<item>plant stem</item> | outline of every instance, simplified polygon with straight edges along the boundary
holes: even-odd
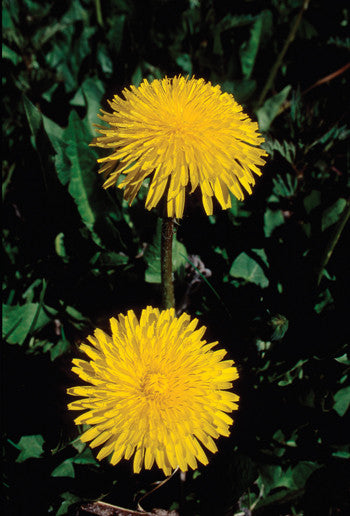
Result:
[[[164,216],[162,221],[161,242],[161,270],[162,292],[162,304],[165,309],[175,307],[175,302],[173,282],[172,271],[172,245],[173,241],[174,219]]]
[[[304,0],[303,5],[296,18],[295,22],[291,28],[291,29],[283,47],[270,71],[270,73],[261,94],[258,103],[259,107],[262,105],[274,81],[276,75],[282,63],[289,46],[294,39],[298,28],[300,24],[303,15],[305,11],[308,7],[310,0]]]
[[[104,26],[102,13],[100,0],[95,0],[96,16],[98,24],[102,27]]]
[[[326,248],[324,253],[319,267],[317,271],[317,285],[319,285],[322,279],[323,271],[326,267],[332,255],[334,250],[343,230],[344,230],[346,224],[350,216],[350,199],[348,199],[347,203],[335,228],[331,238]]]

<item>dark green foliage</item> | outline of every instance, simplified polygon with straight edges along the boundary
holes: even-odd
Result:
[[[135,508],[135,500],[163,475],[156,470],[133,476],[131,464],[124,462],[115,467],[95,461],[94,453],[79,440],[72,413],[67,412],[66,388],[78,382],[70,371],[72,357],[78,355],[77,344],[97,326],[108,330],[108,318],[122,311],[160,305],[159,238],[158,212],[144,210],[146,185],[130,208],[123,200],[120,189],[103,190],[97,171],[98,152],[90,146],[99,108],[108,109],[107,100],[130,84],[177,74],[192,74],[222,85],[222,90],[233,93],[248,114],[259,121],[269,157],[253,193],[242,203],[232,199],[232,208],[223,213],[217,205],[213,216],[207,218],[196,195],[187,199],[184,219],[178,222],[174,253],[176,303],[208,327],[207,340],[219,340],[239,366],[240,377],[234,388],[242,397],[230,438],[218,440],[219,453],[211,457],[209,465],[187,475],[184,493],[188,515],[254,514],[265,516],[295,515],[349,515],[349,406],[350,402],[349,307],[349,130],[348,126],[349,86],[349,7],[347,1],[311,1],[262,105],[257,102],[301,7],[303,0],[236,1],[186,0],[86,0],[62,1],[4,0],[3,5],[3,363],[3,422],[2,432],[5,514],[17,515],[76,514],[82,502],[101,499],[116,505]],[[145,509],[179,507],[179,486],[177,476],[144,501]]]

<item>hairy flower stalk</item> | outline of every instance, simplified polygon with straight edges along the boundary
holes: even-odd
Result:
[[[161,272],[162,294],[162,303],[164,308],[171,308],[175,307],[175,301],[173,280],[172,261],[173,232],[174,230],[174,219],[166,217],[163,217],[162,221],[161,246]]]
[[[206,327],[196,328],[199,321],[184,313],[177,319],[174,309],[160,311],[156,308],[148,307],[143,310],[139,322],[133,311],[110,320],[111,336],[98,329],[88,339],[91,344],[82,344],[80,348],[91,360],[73,359],[73,370],[79,377],[90,385],[78,386],[68,389],[68,394],[82,398],[69,404],[69,409],[83,411],[75,420],[76,425],[86,423],[92,426],[81,437],[82,442],[90,442],[92,448],[102,446],[96,458],[101,459],[109,456],[112,464],[118,463],[122,458],[129,459],[133,456],[133,469],[136,474],[143,468],[150,469],[154,463],[168,475],[178,467],[183,471],[197,468],[198,463],[207,464],[208,459],[203,447],[214,453],[218,450],[214,441],[219,435],[228,436],[233,420],[228,414],[237,409],[238,396],[228,390],[238,375],[232,360],[222,360],[226,353],[223,349],[212,351],[217,342],[207,344],[202,338]]]
[[[265,164],[263,157],[268,154],[258,146],[264,141],[258,131],[258,125],[242,112],[242,108],[231,94],[223,93],[218,85],[214,87],[203,79],[187,78],[179,76],[150,82],[145,79],[138,88],[132,86],[123,90],[124,99],[116,95],[110,103],[111,113],[102,111],[101,119],[110,126],[97,126],[102,136],[96,137],[92,145],[112,150],[110,154],[98,160],[101,164],[100,172],[106,176],[104,189],[118,183],[118,187],[124,189],[124,197],[131,205],[145,179],[150,178],[146,207],[149,211],[158,204],[161,198],[165,197],[168,217],[183,217],[186,193],[192,193],[198,186],[201,191],[204,210],[210,216],[213,212],[213,196],[217,199],[223,209],[231,207],[230,192],[240,200],[244,198],[243,189],[250,194],[255,181],[253,173],[260,175],[259,167]],[[123,179],[118,181],[122,173]]]

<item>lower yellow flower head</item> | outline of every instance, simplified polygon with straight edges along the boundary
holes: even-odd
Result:
[[[265,164],[263,157],[268,154],[258,146],[265,140],[258,134],[258,124],[250,120],[231,94],[223,93],[218,85],[214,87],[202,79],[179,77],[151,81],[144,80],[138,88],[123,89],[124,100],[116,95],[110,103],[112,113],[102,112],[101,119],[108,123],[110,127],[98,126],[98,131],[103,135],[94,140],[93,145],[113,150],[111,154],[98,160],[102,165],[99,171],[109,177],[104,184],[105,189],[115,184],[122,172],[126,177],[119,183],[118,188],[125,188],[124,196],[131,204],[147,176],[151,178],[145,207],[149,210],[157,205],[164,194],[167,198],[167,216],[180,218],[183,214],[186,194],[190,185],[192,193],[199,185],[201,190],[204,209],[209,216],[213,213],[212,196],[216,197],[223,209],[231,207],[230,191],[240,200],[244,197],[242,186],[249,194],[255,182],[253,173],[261,175],[258,167]]]
[[[110,455],[111,464],[115,464],[123,458],[129,459],[134,453],[133,468],[137,474],[143,466],[149,470],[155,462],[168,475],[177,467],[184,471],[197,468],[197,460],[204,464],[209,463],[202,446],[215,453],[217,448],[213,440],[221,435],[228,437],[233,420],[227,413],[237,409],[238,396],[228,390],[238,375],[232,360],[221,360],[226,354],[225,350],[211,350],[217,343],[207,344],[202,338],[206,328],[195,329],[199,321],[184,313],[177,319],[174,309],[160,311],[156,308],[148,307],[143,310],[139,322],[133,311],[110,320],[111,337],[98,328],[88,339],[92,345],[82,344],[80,349],[90,357],[90,362],[73,359],[73,370],[90,386],[79,386],[68,389],[69,394],[85,398],[73,402],[68,405],[69,409],[86,411],[75,419],[76,424],[88,423],[92,427],[80,436],[83,442],[91,441],[90,447],[102,446],[97,456],[98,460]]]

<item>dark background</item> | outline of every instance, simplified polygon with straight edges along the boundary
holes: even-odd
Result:
[[[107,109],[107,100],[130,84],[180,74],[206,78],[234,95],[251,117],[259,121],[269,157],[252,195],[223,213],[217,205],[211,218],[206,216],[197,193],[187,198],[184,218],[177,224],[178,255],[175,275],[176,303],[208,327],[206,340],[218,340],[238,366],[241,378],[234,385],[242,400],[230,438],[219,439],[219,452],[210,458],[209,465],[187,475],[185,513],[209,515],[255,514],[260,515],[344,515],[350,513],[349,436],[349,226],[345,223],[349,213],[349,111],[349,2],[312,1],[298,20],[304,2],[300,0],[239,1],[101,0],[47,1],[17,0],[3,2],[3,277],[2,430],[4,515],[78,514],[81,503],[99,499],[128,508],[162,476],[156,469],[133,476],[131,463],[123,462],[112,468],[107,460],[97,464],[91,451],[79,442],[78,431],[67,408],[66,388],[77,383],[70,370],[79,342],[97,326],[108,329],[108,318],[132,308],[138,313],[147,305],[160,306],[159,269],[153,258],[159,255],[158,211],[144,211],[145,187],[129,209],[118,190],[103,191],[97,171],[97,152],[90,147],[99,108]],[[144,502],[144,507],[178,508],[180,483],[176,477]],[[262,101],[261,94],[288,37],[298,22],[297,29]]]

